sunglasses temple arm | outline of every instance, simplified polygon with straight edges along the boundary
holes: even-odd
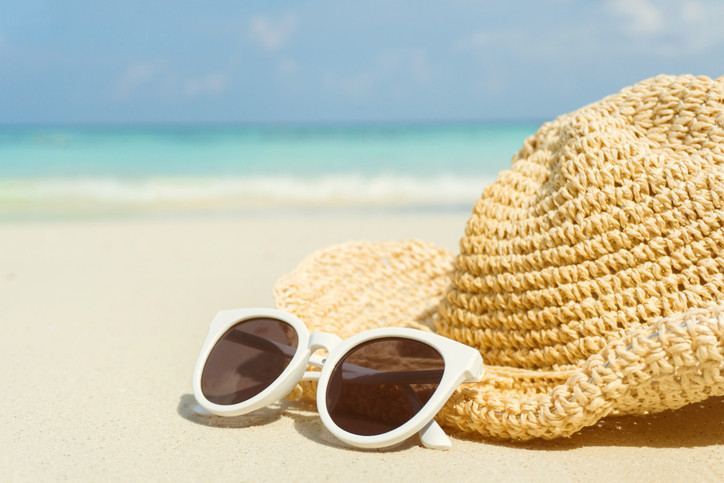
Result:
[[[399,384],[403,383],[408,384],[423,384],[438,383],[442,377],[444,369],[436,369],[409,371],[380,371],[351,364],[345,362],[343,369],[345,380],[360,384],[378,384],[382,383]]]
[[[251,334],[237,331],[228,336],[228,340],[232,341],[236,343],[256,348],[269,353],[278,353],[280,352],[291,359],[298,350],[294,347]],[[325,360],[321,355],[313,354],[307,363],[313,367],[322,368]],[[315,381],[319,379],[321,373],[318,371],[306,371],[300,381]]]
[[[270,353],[277,353],[281,352],[285,357],[293,358],[296,353],[297,348],[259,336],[238,330],[231,333],[227,336],[227,340],[243,345],[251,347]]]
[[[452,443],[450,439],[434,419],[431,419],[418,433],[421,441],[424,446],[431,449],[447,450],[452,448]],[[403,390],[411,407],[415,413],[419,412],[423,406],[413,389],[409,385],[405,385]]]
[[[309,359],[307,364],[317,368],[321,368],[323,367],[326,360],[326,358],[317,354],[312,354]]]
[[[418,432],[421,441],[424,446],[431,449],[447,450],[452,448],[452,441],[433,418]]]
[[[300,381],[300,382],[311,381],[318,381],[321,375],[321,371],[305,371]],[[325,358],[317,354],[313,354],[308,361],[308,365],[318,368],[322,368],[324,364]]]

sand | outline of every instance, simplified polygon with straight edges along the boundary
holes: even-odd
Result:
[[[325,430],[310,403],[285,401],[244,417],[205,419],[192,415],[191,373],[210,319],[219,308],[273,305],[271,290],[277,277],[293,268],[305,255],[324,246],[349,239],[387,240],[420,237],[454,250],[468,214],[462,212],[443,214],[335,214],[257,215],[71,221],[15,222],[0,225],[0,351],[3,416],[0,420],[0,480],[113,480],[370,481],[384,479],[407,481],[526,480],[587,481],[721,480],[724,476],[724,398],[715,398],[679,410],[646,417],[612,417],[565,440],[516,443],[455,434],[452,451],[425,450],[416,437],[391,450],[357,450],[342,445]]]

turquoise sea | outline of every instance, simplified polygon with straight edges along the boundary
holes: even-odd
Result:
[[[536,132],[539,122],[488,122],[477,123],[299,126],[215,126],[75,127],[0,127],[0,216],[7,218],[65,213],[227,211],[277,207],[356,207],[469,208],[487,183],[506,167],[527,136]]]

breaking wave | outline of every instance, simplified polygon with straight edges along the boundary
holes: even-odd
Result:
[[[433,206],[441,207],[463,205],[470,207],[492,178],[446,174],[417,177],[410,175],[391,174],[387,175],[336,174],[313,177],[258,175],[227,177],[159,177],[137,178],[86,177],[68,178],[35,178],[0,180],[0,208],[31,206],[37,207],[57,205],[142,208],[153,206],[208,209],[219,208],[249,208],[271,206]]]

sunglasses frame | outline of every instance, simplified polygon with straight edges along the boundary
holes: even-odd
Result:
[[[195,410],[200,415],[236,416],[249,413],[274,403],[285,397],[301,381],[318,381],[317,396],[317,409],[324,425],[334,436],[348,444],[363,448],[377,448],[391,446],[403,441],[419,432],[423,445],[436,449],[449,449],[453,444],[433,418],[460,384],[480,381],[484,372],[482,357],[476,349],[436,334],[409,328],[378,328],[362,332],[344,340],[336,335],[322,332],[310,333],[305,324],[293,314],[279,310],[264,308],[246,308],[219,311],[213,319],[195,366],[192,383],[194,395],[199,405]],[[359,435],[345,431],[334,422],[327,409],[326,394],[329,381],[334,369],[344,356],[357,346],[365,342],[388,337],[397,337],[420,341],[434,348],[444,360],[443,376],[431,398],[411,419],[393,430],[377,435]],[[203,370],[209,355],[220,338],[233,326],[243,321],[257,318],[271,318],[287,323],[297,332],[298,346],[289,364],[273,383],[253,397],[234,405],[219,405],[208,400],[201,389],[201,381]],[[315,354],[320,348],[329,352],[326,357]],[[322,371],[306,371],[309,365]]]

